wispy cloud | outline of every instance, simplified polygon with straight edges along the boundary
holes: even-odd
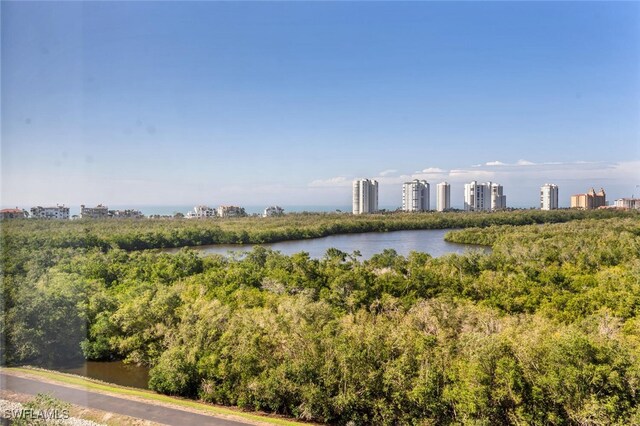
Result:
[[[447,171],[443,169],[435,167],[429,167],[417,172],[414,173],[431,174],[437,174],[446,173]]]
[[[313,181],[309,183],[308,187],[341,187],[350,186],[353,179],[349,179],[343,176],[337,176],[339,177],[334,177],[326,179],[318,179]]]
[[[388,169],[379,173],[379,176],[386,176],[391,175],[397,173],[397,170],[395,169]]]
[[[484,166],[494,167],[493,166],[503,167],[501,166],[529,166],[538,165],[535,163],[527,160],[521,159],[515,163],[511,164],[500,161],[495,161],[485,162]],[[476,164],[478,165],[474,165],[471,167],[482,167],[483,165],[481,164]]]

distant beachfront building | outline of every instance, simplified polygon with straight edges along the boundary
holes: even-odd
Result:
[[[247,216],[244,208],[236,206],[220,206],[217,210],[217,216],[224,218],[239,217],[243,217]]]
[[[192,218],[198,219],[211,218],[216,216],[216,209],[204,205],[194,206],[193,211],[189,211],[184,217],[191,219]]]
[[[503,193],[503,187],[499,184],[490,182],[479,184],[475,181],[464,185],[464,207],[466,211],[494,211],[506,208],[506,197]]]
[[[143,218],[144,216],[141,211],[132,209],[127,209],[123,210],[109,210],[109,217],[116,218]]]
[[[28,215],[27,211],[20,209],[16,207],[15,209],[4,209],[0,210],[0,219],[22,219],[27,217]]]
[[[450,209],[450,185],[446,182],[442,182],[436,185],[436,210],[440,212],[445,211]]]
[[[402,210],[406,212],[422,212],[430,210],[430,184],[425,180],[414,179],[413,181],[404,183],[402,189]]]
[[[619,199],[615,200],[615,204],[614,204],[616,208],[627,209],[629,210],[636,209],[640,210],[640,199],[638,198],[621,198],[623,199]]]
[[[81,205],[80,216],[81,219],[92,218],[90,219],[94,219],[109,218],[109,212],[108,207],[100,204],[95,207],[85,207],[85,205]]]
[[[69,219],[69,207],[61,206],[60,205],[53,207],[41,207],[43,206],[32,207],[30,210],[32,218],[55,219],[60,219],[64,220]]]
[[[284,209],[278,206],[270,206],[265,209],[262,216],[265,217],[271,217],[280,216],[284,215]]]
[[[352,210],[353,214],[358,214],[373,213],[378,211],[378,183],[376,180],[362,179],[353,181],[353,201]]]
[[[604,207],[607,205],[606,200],[606,195],[605,191],[601,187],[600,192],[596,193],[594,188],[591,188],[587,193],[583,194],[576,194],[571,196],[571,208],[574,208],[587,210],[596,209],[600,207]]]
[[[558,209],[558,186],[554,184],[546,184],[541,187],[540,192],[540,210],[551,210]]]

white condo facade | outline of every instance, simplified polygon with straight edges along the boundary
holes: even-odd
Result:
[[[194,206],[193,211],[187,212],[186,218],[200,219],[211,218],[216,217],[216,209],[210,207],[205,205]]]
[[[430,184],[425,180],[414,179],[413,181],[404,183],[402,189],[402,210],[406,212],[422,212],[430,210]]]
[[[59,205],[54,207],[41,207],[43,206],[32,207],[30,210],[32,218],[61,219],[65,220],[69,219],[69,207]]]
[[[436,211],[442,212],[450,209],[450,185],[446,182],[442,182],[436,185]]]
[[[378,183],[376,180],[364,179],[354,180],[353,185],[352,214],[358,214],[373,213],[378,211]]]
[[[504,195],[502,185],[496,183],[490,182],[479,184],[475,181],[464,185],[464,207],[466,211],[493,211],[506,208],[506,196]]]
[[[268,206],[264,211],[262,216],[265,217],[271,217],[280,216],[284,215],[284,209],[279,206]]]
[[[503,186],[499,184],[489,182],[488,184],[490,192],[490,205],[491,211],[500,210],[506,208],[506,197],[503,193]]]
[[[541,187],[540,194],[540,210],[551,210],[558,209],[558,186],[554,184],[546,184]]]
[[[103,205],[99,204],[95,207],[86,207],[85,205],[81,205],[80,214],[80,218],[83,219],[87,218],[96,219],[106,218],[109,217],[109,213],[108,206]]]
[[[615,208],[630,209],[636,209],[640,210],[640,199],[638,198],[624,198],[620,199],[616,199],[614,203]]]
[[[247,216],[245,209],[242,207],[227,205],[222,205],[216,210],[217,216],[225,218],[238,217],[243,217]]]

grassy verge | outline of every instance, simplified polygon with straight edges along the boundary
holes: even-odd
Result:
[[[302,425],[308,426],[309,424],[281,418],[270,417],[212,405],[195,401],[159,394],[152,391],[124,387],[77,376],[37,368],[13,367],[1,367],[0,371],[13,372],[21,373],[25,375],[43,378],[59,383],[77,386],[81,386],[89,390],[106,392],[120,396],[125,397],[129,396],[153,402],[167,403],[176,406],[195,409],[208,414],[216,415],[233,416],[245,419],[269,424],[289,426]]]

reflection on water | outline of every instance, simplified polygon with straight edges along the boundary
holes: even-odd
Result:
[[[71,367],[65,367],[53,368],[54,370],[100,380],[106,382],[124,386],[146,389],[148,389],[149,371],[147,367],[125,364],[121,361],[108,361],[104,362],[90,361],[84,361],[82,364]]]
[[[489,252],[490,248],[481,246],[452,243],[444,241],[444,235],[452,229],[438,229],[436,230],[416,230],[335,235],[321,238],[278,242],[258,245],[279,251],[286,255],[290,255],[303,251],[308,252],[312,258],[320,258],[324,256],[328,248],[336,248],[347,253],[351,253],[356,250],[361,253],[364,260],[377,253],[381,253],[384,249],[394,249],[400,255],[407,256],[411,251],[424,252],[436,257],[452,253],[460,254],[472,250],[480,250],[484,252]],[[226,254],[230,251],[250,251],[255,245],[233,245],[225,244],[221,245],[195,246],[191,248],[207,254]],[[166,249],[165,252],[176,252],[180,249]]]

